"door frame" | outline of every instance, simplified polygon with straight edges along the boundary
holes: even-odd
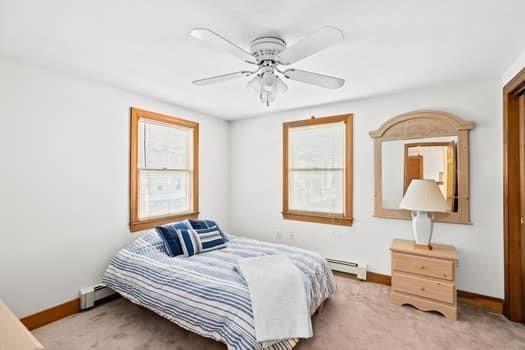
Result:
[[[520,134],[524,132],[524,123],[519,123],[520,113],[519,95],[525,91],[525,67],[503,87],[503,133],[504,183],[504,207],[503,216],[504,226],[503,230],[504,238],[504,263],[505,295],[503,309],[504,315],[511,320],[525,322],[525,268],[521,267],[525,260],[525,239],[521,240],[521,216],[522,198],[525,194],[521,193],[522,189],[521,183],[524,170],[520,163],[520,139]]]

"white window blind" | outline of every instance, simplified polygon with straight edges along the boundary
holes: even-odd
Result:
[[[174,214],[190,212],[192,207],[192,174],[193,168],[192,159],[193,129],[140,118],[138,128],[139,133],[138,138],[138,182],[138,215],[140,219]]]
[[[336,122],[338,123],[321,124],[309,126],[294,127],[289,130],[289,162],[288,167],[289,195],[289,211],[310,212],[326,214],[343,215],[344,211],[345,169],[345,122]]]

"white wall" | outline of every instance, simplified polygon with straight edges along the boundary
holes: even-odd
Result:
[[[525,49],[517,59],[510,65],[503,75],[502,80],[503,85],[504,85],[509,81],[518,73],[522,70],[521,69],[525,68]]]
[[[1,179],[0,185],[0,295],[20,318],[77,297],[79,288],[98,282],[110,258],[117,250],[138,236],[128,231],[129,106],[134,106],[195,120],[201,123],[200,198],[202,217],[214,217],[233,233],[269,240],[276,240],[316,250],[329,257],[363,261],[369,264],[370,270],[386,274],[390,273],[389,246],[393,237],[411,238],[408,221],[373,218],[373,144],[367,133],[390,117],[412,110],[424,108],[441,109],[478,122],[471,139],[472,225],[436,224],[435,241],[457,245],[461,257],[458,280],[459,288],[497,297],[503,297],[501,146],[501,87],[488,83],[473,83],[414,91],[385,97],[306,108],[230,123],[149,98],[0,57],[0,122]],[[281,220],[281,129],[283,121],[347,112],[354,113],[354,227],[345,227]]]
[[[129,107],[133,106],[190,119],[200,122],[200,201],[202,217],[213,217],[227,227],[229,182],[228,159],[229,155],[228,142],[229,127],[227,122],[106,86],[77,79],[0,57],[0,171],[0,295],[18,316],[22,317],[78,297],[78,289],[98,282],[109,260],[116,251],[137,236],[128,231],[129,174]]]
[[[436,223],[433,241],[456,245],[459,253],[458,285],[460,289],[497,297],[503,297],[502,185],[501,180],[502,154],[500,88],[497,83],[472,83],[418,90],[390,96],[341,103],[276,113],[262,117],[232,122],[230,131],[231,163],[231,182],[232,186],[230,223],[233,233],[269,240],[278,240],[279,232],[284,242],[315,250],[328,257],[367,262],[369,270],[390,275],[390,260],[389,247],[393,238],[412,238],[409,221],[372,218],[374,197],[373,142],[367,133],[395,115],[418,109],[436,109],[453,113],[467,120],[474,120],[477,124],[471,135],[471,225],[446,224]],[[354,112],[354,223],[352,227],[336,226],[283,220],[281,216],[282,138],[282,123],[286,121],[304,119],[313,115],[322,116],[331,115]]]

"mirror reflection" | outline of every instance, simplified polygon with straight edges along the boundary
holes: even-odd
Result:
[[[457,149],[457,136],[386,141],[382,142],[382,168],[383,208],[390,209],[398,209],[402,198],[412,179],[431,179],[437,182],[449,206],[449,211],[458,212]]]

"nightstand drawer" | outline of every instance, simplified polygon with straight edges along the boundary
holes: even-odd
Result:
[[[392,278],[392,288],[395,290],[412,294],[444,302],[451,304],[455,304],[455,288],[453,284],[447,282],[417,277],[398,272],[394,272]]]
[[[393,253],[392,258],[392,269],[395,271],[399,271],[413,273],[452,281],[454,278],[454,261],[437,259],[397,253]]]

